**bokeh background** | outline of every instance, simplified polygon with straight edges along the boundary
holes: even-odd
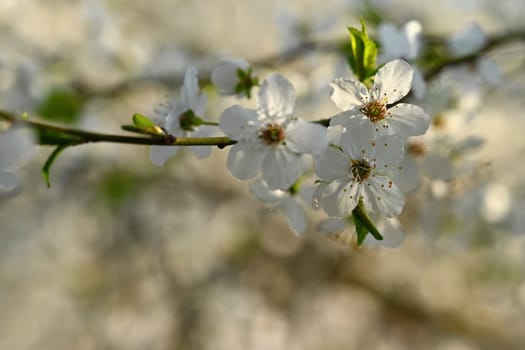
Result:
[[[342,246],[314,229],[322,214],[311,211],[309,234],[299,238],[290,231],[283,215],[271,213],[249,193],[249,183],[233,179],[225,166],[226,151],[214,150],[210,158],[201,162],[184,151],[160,169],[149,162],[147,147],[109,144],[87,145],[66,150],[51,169],[52,188],[47,189],[39,171],[51,149],[41,147],[35,160],[20,171],[20,189],[0,198],[0,349],[401,349],[471,350],[486,349],[525,349],[525,203],[524,80],[525,44],[517,42],[489,53],[503,71],[500,85],[476,86],[474,98],[463,102],[471,115],[466,119],[464,108],[452,114],[465,119],[453,133],[455,139],[471,135],[485,139],[485,143],[457,163],[457,175],[451,181],[424,180],[420,189],[407,196],[407,204],[401,218],[407,239],[396,249]],[[89,129],[117,133],[136,111],[150,116],[166,96],[176,96],[186,66],[195,65],[204,82],[221,57],[241,57],[252,62],[270,62],[274,67],[255,66],[260,78],[273,70],[286,74],[298,91],[297,113],[309,120],[324,118],[338,112],[329,98],[328,83],[335,77],[351,74],[338,53],[312,50],[289,62],[271,59],[309,39],[322,42],[345,38],[347,25],[358,26],[360,15],[400,25],[413,18],[420,21],[426,34],[448,37],[476,21],[488,36],[524,28],[525,4],[522,0],[413,1],[305,0],[285,1],[117,0],[0,0],[0,108]],[[209,119],[216,120],[224,108],[239,101],[233,97],[221,98],[209,85]],[[466,65],[459,76],[466,77],[478,74]]]

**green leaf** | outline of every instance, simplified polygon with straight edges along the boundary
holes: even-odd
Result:
[[[38,114],[45,119],[68,124],[74,124],[79,118],[83,108],[84,102],[80,95],[71,90],[63,89],[55,89],[50,91],[36,109]]]
[[[362,222],[354,218],[354,220],[353,220],[356,231],[357,237],[357,243],[358,245],[362,245],[369,231],[368,230],[362,223]]]
[[[378,50],[376,43],[368,37],[364,20],[361,18],[361,31],[353,27],[348,27],[350,39],[350,46],[348,50],[348,62],[353,72],[361,82],[368,83],[370,78],[373,76],[377,68],[376,66]]]
[[[136,113],[135,113],[132,118],[133,122],[133,125],[137,127],[142,129],[151,128],[155,127],[156,125],[154,122],[147,117],[143,115]]]
[[[377,240],[383,240],[383,237],[375,226],[365,209],[362,201],[360,201],[356,207],[352,212],[352,215],[358,238],[358,245],[361,245],[369,232]]]
[[[166,132],[160,127],[147,117],[141,114],[135,113],[132,118],[133,125],[123,125],[120,127],[124,130],[137,133],[155,136],[161,136],[166,135]]]
[[[52,165],[61,152],[71,145],[64,144],[63,145],[59,145],[51,154],[47,159],[42,169],[42,173],[45,181],[48,188],[50,187],[50,178],[49,173]]]

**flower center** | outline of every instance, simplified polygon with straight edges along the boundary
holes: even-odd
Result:
[[[367,105],[360,109],[360,111],[366,115],[370,120],[371,122],[375,122],[383,120],[386,116],[387,114],[387,110],[386,105],[378,101],[372,101],[367,104]]]
[[[285,132],[284,128],[280,125],[275,123],[271,123],[266,125],[264,129],[259,133],[259,138],[261,139],[268,145],[281,144],[285,139]]]
[[[362,160],[351,160],[352,165],[351,166],[351,171],[352,177],[354,181],[361,182],[367,179],[369,176],[372,168],[368,161],[364,159],[360,159]]]
[[[189,109],[181,114],[179,118],[179,122],[180,126],[181,129],[187,131],[194,131],[195,121],[196,117],[194,113],[191,109]]]

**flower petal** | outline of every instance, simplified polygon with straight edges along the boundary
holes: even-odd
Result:
[[[35,139],[31,129],[24,128],[16,128],[0,132],[0,170],[14,171],[29,161],[34,154],[36,149],[35,146]]]
[[[422,42],[422,26],[420,22],[415,20],[408,21],[403,27],[403,33],[407,43],[407,50],[404,56],[402,56],[409,60],[412,60],[418,57],[421,50]]]
[[[347,155],[352,159],[359,159],[370,154],[371,150],[371,144],[376,135],[375,126],[366,119],[356,115],[345,116],[343,112],[332,119],[330,125],[342,125],[343,129],[340,136],[339,144],[345,153]]]
[[[381,100],[385,99],[388,104],[396,102],[408,94],[411,87],[413,76],[413,70],[409,64],[403,60],[397,59],[399,60],[390,61],[381,68],[378,71],[374,78],[374,83],[371,90],[372,96],[375,100]]]
[[[150,146],[150,159],[152,163],[158,166],[162,166],[166,163],[168,159],[175,155],[179,150],[181,146]]]
[[[222,131],[229,137],[235,140],[241,141],[242,140],[254,140],[257,136],[258,128],[259,124],[257,111],[243,108],[239,105],[235,105],[228,108],[221,114],[219,125]]]
[[[404,157],[404,139],[394,136],[381,136],[373,142],[374,146],[374,152],[373,157],[375,161],[377,171],[384,171],[389,169],[392,165],[396,165],[402,162]]]
[[[239,59],[223,59],[220,63],[213,71],[211,75],[211,80],[214,85],[219,89],[220,93],[225,94],[236,94],[235,89],[238,83],[239,79],[237,72],[238,69],[246,70],[249,66],[247,62],[243,60]]]
[[[233,145],[229,152],[227,162],[227,166],[234,177],[243,180],[251,178],[257,174],[260,170],[263,157],[265,153],[264,149],[251,142],[240,142],[234,145]]]
[[[316,174],[322,179],[328,181],[332,181],[338,179],[342,179],[349,178],[350,171],[351,167],[350,159],[341,151],[333,147],[329,147],[323,152],[318,156],[314,157],[314,166]]]
[[[396,184],[400,190],[404,193],[408,193],[414,190],[420,185],[421,181],[421,174],[419,168],[414,160],[407,156],[404,161],[400,164],[398,168],[393,169],[392,168],[388,174]]]
[[[290,123],[286,129],[286,143],[291,150],[297,153],[304,153],[315,154],[319,153],[328,146],[327,133],[326,127],[321,125],[308,122],[302,120],[298,120]]]
[[[205,159],[209,157],[211,153],[212,149],[212,146],[189,146],[189,148],[194,154],[198,159]]]
[[[388,125],[387,132],[391,135],[395,135],[403,137],[421,135],[426,132],[430,124],[430,118],[421,107],[414,105],[401,103],[394,106],[388,110],[388,116],[385,120]]]
[[[292,198],[288,197],[284,198],[281,204],[281,208],[288,219],[288,223],[291,229],[297,234],[301,235],[305,233],[307,229],[307,220],[305,211],[303,207]]]
[[[185,75],[184,82],[181,92],[183,102],[186,108],[184,109],[190,109],[198,116],[202,116],[204,113],[207,101],[207,96],[204,94],[199,94],[199,88],[197,72],[196,68],[191,66],[187,68]]]
[[[268,185],[270,189],[277,189],[286,190],[295,183],[295,182],[303,173],[307,169],[307,165],[303,157],[294,153],[285,147],[269,147],[262,162],[262,177]]]
[[[280,190],[270,190],[268,186],[261,178],[254,183],[252,185],[250,188],[251,193],[258,199],[265,202],[275,202],[282,198],[284,194],[284,192]]]
[[[356,79],[337,78],[330,84],[331,90],[331,98],[338,108],[344,111],[357,109],[363,106],[369,99],[369,92],[365,85]]]
[[[0,170],[0,194],[3,192],[8,192],[14,189],[18,186],[18,181],[15,175],[9,172],[5,172]]]
[[[342,219],[330,218],[322,221],[318,224],[317,228],[321,231],[326,233],[333,234],[339,233],[347,229],[348,229],[348,223],[346,219]]]
[[[419,68],[415,67],[414,66],[414,71],[412,85],[412,92],[415,98],[417,99],[421,99],[425,97],[426,93],[426,82],[425,82],[423,74]]]
[[[341,180],[336,180],[328,185],[322,199],[322,206],[329,217],[346,217],[350,215],[352,211],[357,205],[362,193],[362,185],[353,181]]]
[[[366,206],[371,207],[374,212],[380,213],[388,217],[398,216],[401,212],[403,208],[405,200],[404,195],[388,176],[375,176],[368,179],[369,186],[364,186],[365,192],[364,200]]]
[[[196,131],[189,136],[193,137],[210,137],[217,134],[217,128],[213,126],[203,125],[197,127]],[[194,153],[197,158],[202,159],[208,158],[212,150],[212,146],[189,146],[189,149]]]
[[[273,119],[287,118],[292,115],[296,97],[296,93],[294,88],[290,82],[283,76],[277,73],[273,73],[268,76],[262,84],[258,94],[259,98],[258,104],[261,114],[268,118]]]

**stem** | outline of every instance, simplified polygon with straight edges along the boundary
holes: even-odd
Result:
[[[198,137],[192,138],[186,137],[162,136],[140,137],[122,135],[108,134],[92,132],[71,128],[47,124],[30,120],[21,119],[12,113],[0,110],[0,118],[12,122],[25,124],[39,131],[46,132],[53,132],[58,135],[40,144],[55,145],[60,145],[66,143],[69,145],[75,145],[87,143],[102,142],[143,145],[176,146],[174,145],[189,146],[202,146],[206,145],[215,146],[222,148],[236,143],[236,141],[226,137]]]
[[[219,123],[215,122],[207,121],[203,121],[199,124],[204,125],[215,126],[219,126]]]

